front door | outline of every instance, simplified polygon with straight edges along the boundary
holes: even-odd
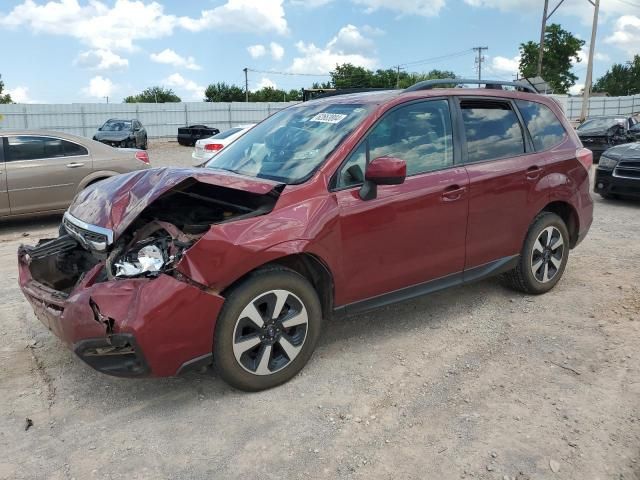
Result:
[[[79,183],[92,171],[91,158],[86,148],[73,142],[54,137],[30,135],[5,136],[5,159],[8,194],[12,214],[22,214],[66,209],[77,192]]]
[[[341,280],[343,285],[336,294],[336,305],[345,305],[461,272],[464,266],[466,225],[468,209],[468,177],[464,167],[455,165],[456,152],[453,144],[452,125],[448,100],[436,99],[409,103],[392,109],[380,120],[339,169],[335,182],[335,193],[340,212],[341,249],[342,253]],[[376,198],[365,201],[360,198],[359,193],[367,162],[380,156],[391,156],[406,160],[408,177],[402,185],[378,186]]]

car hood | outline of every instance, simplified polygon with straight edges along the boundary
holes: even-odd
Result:
[[[101,131],[97,131],[94,136],[95,139],[99,141],[107,140],[110,141],[120,141],[124,140],[128,138],[132,135],[132,132],[127,131],[105,132]]]
[[[614,127],[615,126],[610,126],[612,127],[605,128],[601,127],[595,128],[589,128],[585,129],[577,130],[577,134],[581,137],[586,136],[605,136],[609,134],[610,129]]]
[[[610,148],[606,151],[606,156],[613,159],[618,160],[640,160],[640,142],[633,143],[629,143],[617,146]]]
[[[165,193],[184,184],[198,182],[261,195],[277,194],[283,185],[269,180],[253,178],[220,171],[191,168],[177,168],[166,167],[143,170],[116,176],[96,183],[83,190],[78,194],[69,208],[68,213],[77,219],[88,224],[113,230],[114,239],[118,238],[146,207]]]

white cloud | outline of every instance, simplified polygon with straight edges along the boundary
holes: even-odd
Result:
[[[75,38],[94,48],[116,50],[133,50],[138,40],[153,39],[171,36],[176,28],[198,31],[209,29],[236,31],[287,33],[288,29],[282,4],[283,0],[229,0],[224,4],[215,8],[201,11],[200,17],[195,18],[165,14],[163,5],[155,1],[148,3],[138,0],[115,0],[112,6],[101,0],[88,0],[86,4],[76,0],[51,0],[43,4],[38,4],[33,0],[24,0],[6,14],[0,13],[0,27],[14,28],[25,27],[35,33],[68,36]]]
[[[114,70],[128,67],[129,63],[128,59],[122,57],[108,49],[95,49],[95,50],[82,51],[74,61],[74,65],[95,70]]]
[[[30,98],[29,93],[29,88],[25,86],[18,86],[13,88],[7,88],[4,93],[6,93],[10,95],[13,102],[18,103],[35,103],[37,102]]]
[[[319,7],[324,6],[334,1],[335,0],[290,0],[290,4],[297,7],[299,6],[311,9]]]
[[[571,95],[581,95],[584,88],[584,84],[576,84],[569,88],[568,93]]]
[[[88,86],[82,89],[83,94],[90,97],[98,98],[102,99],[102,98],[111,96],[116,87],[110,79],[98,75],[91,79]]]
[[[261,90],[263,88],[271,88],[276,89],[277,85],[273,81],[268,78],[264,77],[262,77],[260,81],[257,84],[254,90],[253,91]]]
[[[511,75],[515,75],[519,70],[520,55],[510,58],[500,56],[496,56],[491,58],[490,70],[494,72],[499,73]]]
[[[270,49],[271,55],[274,60],[280,60],[283,58],[285,50],[284,49],[281,45],[275,42],[271,42],[270,45]]]
[[[204,96],[205,87],[200,85],[193,81],[185,78],[178,73],[174,73],[165,79],[164,83],[179,90],[187,92],[191,95],[192,99],[196,100],[202,100]]]
[[[260,58],[264,56],[269,52],[271,56],[274,60],[280,60],[283,58],[285,50],[281,45],[275,42],[271,42],[268,51],[266,46],[261,44],[252,45],[246,48],[252,58],[255,59]]]
[[[180,68],[180,67],[192,70],[201,70],[201,68],[195,61],[194,57],[190,56],[186,57],[181,56],[171,49],[168,48],[158,53],[153,53],[150,55],[150,59],[155,62],[174,66]]]
[[[575,61],[577,60],[572,59],[572,65],[576,65],[578,63],[586,64],[588,60],[589,50],[589,45],[585,45],[578,53],[578,57],[580,62]],[[596,50],[594,53],[594,59],[597,61],[610,61],[610,57],[607,54],[601,53]]]
[[[411,15],[415,15],[427,17],[437,16],[445,5],[445,0],[397,0],[393,1],[383,0],[352,0],[353,3],[364,6],[366,13],[371,13],[381,9],[385,9],[397,12],[400,16]]]
[[[347,53],[367,53],[374,49],[374,42],[370,39],[362,35],[356,26],[349,24],[340,29],[337,35],[327,44],[327,48],[333,51],[338,52],[343,54]]]
[[[209,10],[202,10],[200,18],[194,19],[187,17],[180,17],[179,22],[180,26],[192,31],[199,31],[214,28],[232,31],[259,32],[270,31],[285,35],[288,31],[288,27],[283,6],[283,0],[228,0],[226,4]]]
[[[516,11],[541,16],[542,12],[542,2],[538,2],[530,0],[464,0],[468,5],[479,8],[494,8],[503,11]],[[580,18],[585,25],[591,25],[593,16],[593,8],[584,0],[565,0],[559,8],[550,22],[556,21],[554,16],[574,16]],[[618,15],[623,15],[632,11],[640,13],[640,6],[634,6],[625,1],[616,0],[614,1],[602,1],[600,6],[601,24],[605,22],[610,17]],[[550,9],[554,7],[557,3],[550,2]]]
[[[326,74],[332,70],[339,64],[347,63],[371,69],[377,65],[377,60],[373,42],[361,34],[356,26],[346,25],[322,48],[318,47],[312,43],[297,42],[296,47],[301,56],[295,58],[288,70],[294,73],[311,73]]]
[[[639,41],[640,37],[640,17],[633,15],[623,15],[616,21],[614,30],[612,34],[604,39],[604,43],[612,45],[625,51],[630,55],[634,55],[640,53],[640,45]]]
[[[263,56],[266,54],[266,50],[265,46],[260,44],[259,44],[248,46],[247,49],[251,57],[255,59]]]

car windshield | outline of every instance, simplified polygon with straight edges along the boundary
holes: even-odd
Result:
[[[238,127],[236,128],[232,128],[225,131],[217,134],[208,138],[212,139],[225,139],[238,132],[242,131],[243,129],[242,127]]]
[[[310,102],[285,109],[273,115],[248,131],[206,164],[207,168],[226,170],[245,175],[274,180],[289,184],[299,183],[307,179],[325,160],[334,150],[362,121],[372,108],[368,105],[352,104],[329,104],[325,102]]]
[[[623,118],[609,117],[603,117],[601,118],[594,118],[585,120],[585,122],[578,126],[577,130],[598,129],[607,129],[612,127],[618,124],[626,122]]]
[[[102,126],[100,130],[105,131],[127,131],[131,130],[132,121],[116,120],[109,120]]]

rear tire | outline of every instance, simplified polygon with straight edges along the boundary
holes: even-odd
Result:
[[[518,264],[514,269],[504,274],[503,278],[510,287],[528,294],[542,294],[550,290],[558,283],[565,269],[569,254],[570,240],[568,230],[563,220],[556,214],[549,212],[542,212],[535,218],[528,231],[520,256]]]
[[[213,345],[214,365],[223,379],[233,387],[247,391],[258,391],[274,387],[288,381],[298,373],[310,359],[320,335],[322,320],[322,312],[317,293],[306,278],[291,270],[281,267],[272,267],[256,271],[226,295],[226,300],[217,321]]]

